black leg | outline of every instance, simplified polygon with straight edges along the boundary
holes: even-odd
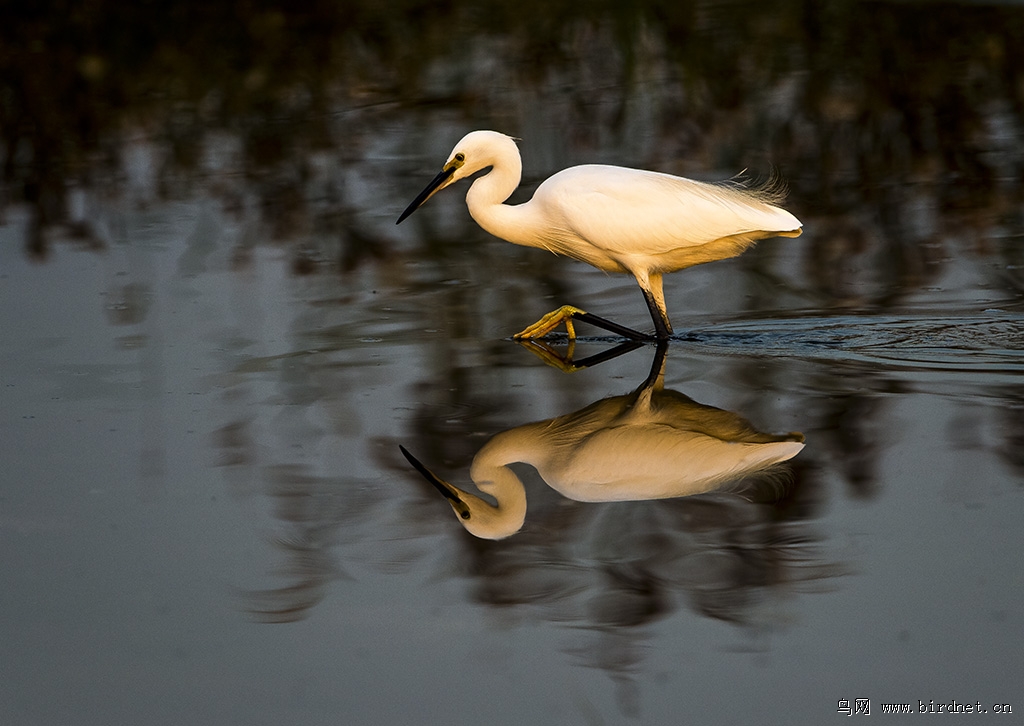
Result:
[[[632,340],[649,341],[653,339],[651,335],[637,331],[601,317],[585,312],[579,312],[572,315],[574,319],[599,327]]]
[[[641,288],[655,326],[656,336],[657,340],[666,340],[670,338],[673,332],[670,324],[666,317],[663,316],[656,302],[652,293],[645,289]]]

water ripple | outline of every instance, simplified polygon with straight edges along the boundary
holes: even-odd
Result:
[[[873,316],[809,317],[730,322],[691,331],[682,338],[719,353],[746,354],[867,362],[898,368],[999,373],[1024,373],[1024,315],[992,310],[983,314],[924,316]]]

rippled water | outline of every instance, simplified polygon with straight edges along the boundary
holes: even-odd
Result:
[[[897,317],[869,315],[756,320],[722,324],[690,332],[684,339],[721,354],[752,353],[763,356],[782,356],[825,361],[860,362],[893,372],[945,371],[953,376],[971,373],[1014,376],[1024,371],[1024,315],[998,309],[986,309],[979,315],[968,313],[940,317],[923,313]]]
[[[36,143],[55,117],[4,126],[5,181],[0,242],[0,544],[1,721],[12,724],[211,723],[820,723],[840,715],[839,700],[867,699],[877,719],[884,703],[959,702],[1019,711],[1024,580],[1018,560],[1024,493],[1024,344],[1018,115],[992,67],[1014,67],[1013,23],[991,23],[991,7],[960,15],[880,5],[893,33],[908,23],[933,40],[951,23],[964,33],[957,53],[906,48],[909,104],[945,124],[916,120],[872,75],[871,52],[853,59],[821,49],[858,25],[814,33],[811,8],[737,30],[726,5],[712,3],[687,18],[656,8],[638,25],[571,18],[559,52],[543,56],[545,34],[508,29],[487,63],[429,56],[408,88],[387,87],[371,58],[389,57],[389,20],[367,17],[342,98],[324,99],[250,68],[231,88],[249,88],[254,108],[225,91],[190,105],[187,92],[165,116],[140,106],[108,123],[70,123],[58,136],[89,151],[41,160]],[[498,241],[476,229],[453,190],[396,229],[395,219],[466,129],[494,125],[521,135],[528,187],[560,165],[612,160],[710,176],[749,158],[782,165],[805,235],[764,241],[746,255],[665,278],[676,335],[665,351],[585,330],[573,349],[554,335],[548,353],[591,364],[566,374],[509,335],[563,302],[642,328],[648,315],[633,281]],[[564,472],[538,463],[557,430],[565,469],[577,442],[636,425],[677,430],[704,447],[707,434],[751,440],[798,431],[805,447],[790,459],[701,495],[642,501],[578,502]],[[513,439],[527,506],[521,529],[497,542],[470,536],[443,496],[401,456],[401,444],[444,480],[472,493],[473,461]],[[684,29],[698,49],[724,48],[744,34],[795,37],[793,54],[744,68],[737,85],[772,89],[746,106],[729,100],[725,56],[667,52]],[[295,31],[286,13],[253,16],[247,31],[269,45]],[[658,454],[654,445],[615,456],[611,436],[600,453],[638,477]],[[950,118],[944,102],[980,85],[990,92]],[[193,65],[164,49],[182,89],[194,87]],[[94,125],[109,134],[110,157],[74,134]],[[75,71],[99,83],[104,57],[85,54]],[[671,484],[700,457],[689,454],[662,467]],[[802,91],[807,78],[825,80],[821,98]],[[857,165],[832,154],[856,140]],[[528,56],[549,71],[539,75],[514,60]],[[613,41],[635,31],[630,55]]]

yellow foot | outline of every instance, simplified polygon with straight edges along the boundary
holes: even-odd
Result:
[[[512,336],[515,340],[541,338],[545,336],[564,322],[570,340],[576,339],[573,323],[573,317],[586,312],[576,307],[566,305],[549,313],[532,325]]]

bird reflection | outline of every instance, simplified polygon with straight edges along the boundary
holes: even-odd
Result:
[[[527,508],[526,490],[510,464],[530,463],[549,486],[567,498],[582,502],[635,501],[684,497],[720,490],[757,474],[773,471],[777,465],[797,455],[805,447],[802,433],[775,435],[760,432],[737,414],[701,404],[676,391],[664,390],[665,346],[660,345],[647,380],[631,394],[603,399],[573,413],[517,427],[493,436],[474,457],[469,475],[480,491],[495,502],[463,490],[436,475],[400,445],[406,458],[448,501],[466,530],[482,539],[502,539],[518,532],[524,524]]]

